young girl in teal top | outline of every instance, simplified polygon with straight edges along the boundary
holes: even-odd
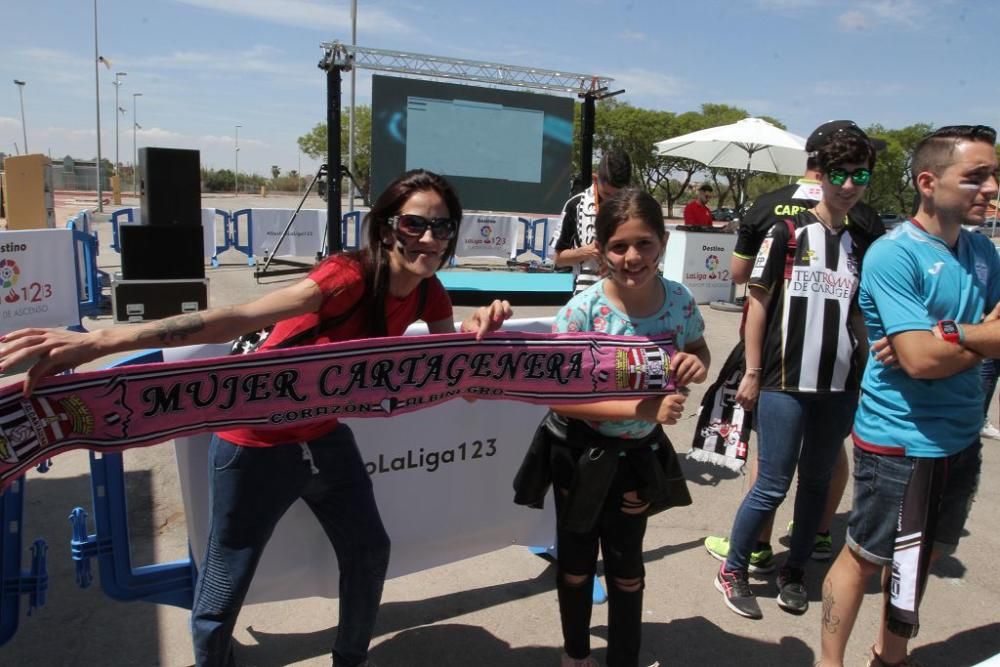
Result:
[[[563,667],[595,667],[589,644],[592,589],[599,547],[603,553],[608,589],[608,650],[606,663],[611,667],[633,667],[639,663],[644,569],[642,555],[647,518],[651,513],[675,504],[687,504],[691,499],[669,498],[666,480],[671,476],[683,486],[675,454],[660,425],[676,423],[682,412],[685,395],[677,393],[643,399],[614,400],[554,409],[568,421],[566,444],[554,444],[551,457],[558,521],[557,539],[558,591],[564,643]],[[681,284],[663,278],[658,271],[667,240],[660,203],[645,192],[630,188],[601,203],[596,220],[596,239],[607,277],[570,300],[558,313],[553,328],[555,332],[591,331],[619,335],[643,335],[674,334],[677,353],[672,359],[671,370],[678,387],[705,381],[710,358],[703,336],[704,322],[690,291]],[[593,507],[598,507],[581,522],[581,507]]]

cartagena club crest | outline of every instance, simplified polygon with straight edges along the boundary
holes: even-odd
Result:
[[[616,385],[618,389],[647,390],[665,389],[670,372],[670,360],[660,348],[632,348],[630,349],[617,349],[616,354]]]
[[[0,415],[0,462],[15,464],[36,452],[75,434],[88,435],[94,431],[94,417],[79,396],[72,395],[52,402],[44,397],[35,397],[8,404]]]

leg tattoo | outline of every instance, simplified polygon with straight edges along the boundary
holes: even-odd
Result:
[[[823,630],[830,634],[836,634],[840,624],[840,620],[839,616],[833,613],[835,604],[833,593],[833,588],[831,582],[825,582],[823,589],[822,600],[822,622]]]

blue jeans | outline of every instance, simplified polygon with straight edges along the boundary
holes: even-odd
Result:
[[[350,428],[340,424],[334,431],[309,443],[260,448],[238,446],[214,435],[210,447],[210,525],[207,551],[196,586],[191,622],[196,664],[200,667],[234,665],[231,639],[233,628],[265,546],[280,518],[297,499],[302,498],[314,513],[335,549],[339,570],[339,625],[333,653],[334,664],[352,666],[365,663],[381,597],[391,547],[375,502],[372,486]]]
[[[850,432],[858,399],[857,391],[819,394],[798,392],[761,391],[756,412],[758,428],[758,474],[756,482],[743,501],[735,517],[726,564],[726,570],[747,571],[749,558],[762,528],[785,497],[797,466],[798,480],[794,511],[795,528],[786,565],[800,569],[808,560],[825,505],[833,469],[844,439]]]

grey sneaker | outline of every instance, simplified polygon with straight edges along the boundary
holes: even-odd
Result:
[[[779,606],[783,609],[792,613],[799,614],[805,613],[809,607],[808,595],[804,580],[805,570],[798,568],[782,567],[777,578],[777,584],[779,592],[777,600]]]
[[[755,619],[761,619],[763,615],[760,608],[750,587],[747,573],[738,571],[727,571],[724,564],[720,569],[715,579],[715,586],[723,595],[723,599],[727,607],[735,613],[746,618]]]

